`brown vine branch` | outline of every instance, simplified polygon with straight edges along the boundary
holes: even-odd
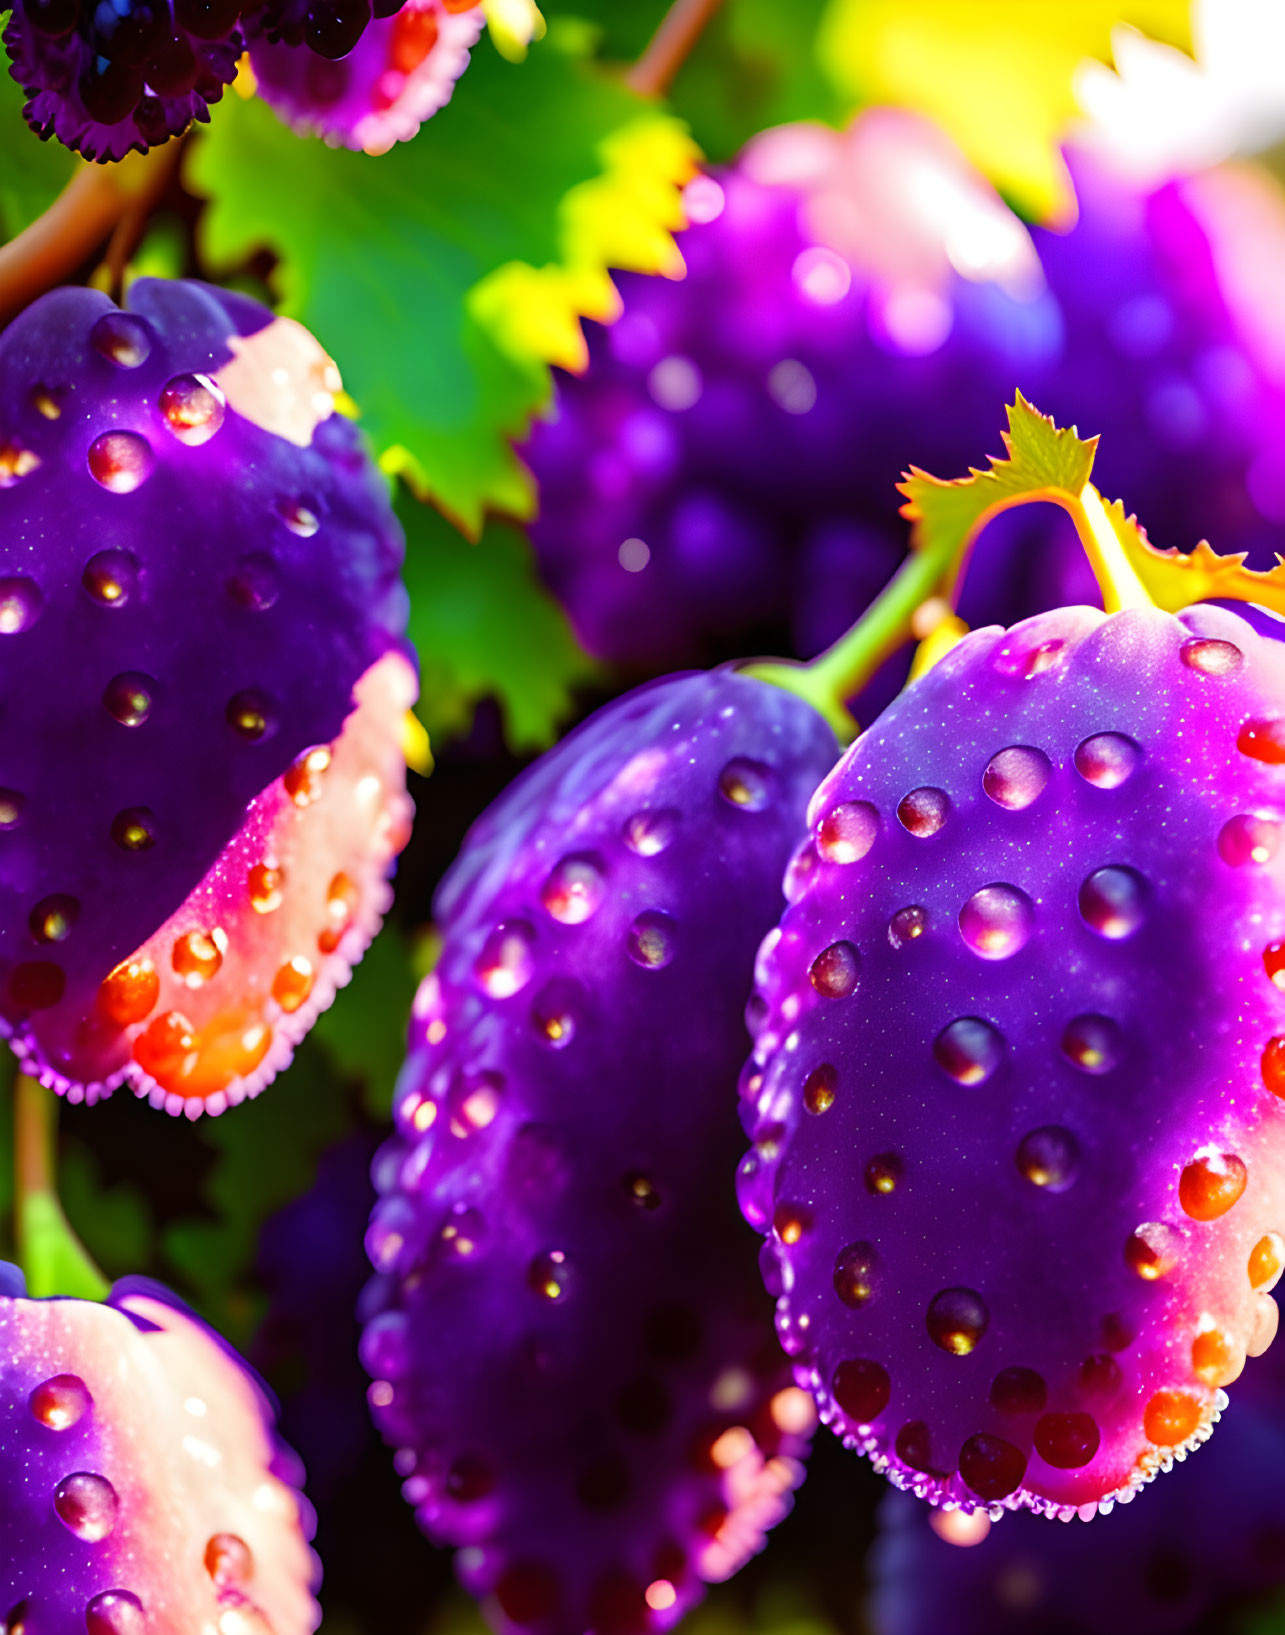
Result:
[[[40,217],[0,250],[0,322],[5,322],[41,294],[75,274],[103,243],[110,243],[109,270],[117,284],[128,256],[138,241],[150,211],[171,178],[181,144],[173,141],[144,155],[132,154],[113,165],[83,164],[57,198]]]
[[[720,7],[722,0],[673,0],[669,10],[643,53],[625,75],[626,83],[636,92],[644,96],[659,97],[666,94],[679,70],[707,25]]]

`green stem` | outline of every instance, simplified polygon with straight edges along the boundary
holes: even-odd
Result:
[[[57,1097],[26,1074],[18,1074],[14,1093],[15,1236],[18,1256],[32,1297],[68,1295],[101,1301],[110,1287],[71,1229],[59,1201],[55,1184],[57,1109]]]
[[[842,743],[856,736],[857,725],[845,702],[860,692],[880,666],[912,637],[929,633],[915,631],[915,615],[938,594],[954,567],[958,546],[949,538],[941,543],[914,549],[857,624],[817,658],[805,664],[776,661],[749,665],[746,672],[805,698],[831,725]]]

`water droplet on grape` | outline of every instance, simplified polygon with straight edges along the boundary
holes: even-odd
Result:
[[[303,538],[313,537],[319,530],[320,523],[316,512],[307,505],[298,501],[289,501],[282,504],[279,513],[286,526],[290,531]]]
[[[773,1230],[783,1243],[789,1246],[796,1245],[810,1228],[812,1221],[810,1210],[801,1204],[790,1202],[782,1202],[777,1205],[773,1215]]]
[[[963,1017],[953,1021],[944,1028],[934,1041],[933,1054],[938,1065],[956,1082],[971,1087],[983,1084],[994,1074],[1003,1059],[1005,1046],[1001,1034],[987,1022],[977,1017]]]
[[[120,724],[132,728],[142,725],[150,716],[153,706],[156,684],[152,678],[139,671],[120,673],[108,683],[103,694],[103,704],[111,716]]]
[[[238,736],[249,742],[258,742],[270,737],[275,731],[278,722],[275,709],[270,699],[260,689],[241,690],[229,699],[225,713],[228,724]]]
[[[1114,789],[1124,784],[1134,772],[1141,759],[1141,749],[1133,740],[1121,734],[1108,732],[1094,735],[1082,741],[1075,751],[1074,761],[1077,770],[1086,781],[1099,788]]]
[[[93,1597],[86,1607],[85,1618],[87,1635],[147,1635],[147,1621],[142,1604],[138,1598],[130,1592],[122,1589],[110,1589]]]
[[[159,978],[154,964],[148,957],[130,959],[118,965],[100,985],[96,1002],[101,1013],[119,1028],[127,1027],[145,1019],[159,999]]]
[[[448,1099],[448,1109],[451,1130],[454,1135],[463,1138],[489,1127],[499,1111],[504,1084],[503,1076],[493,1071],[484,1070],[465,1075],[453,1084]]]
[[[863,801],[841,802],[820,820],[817,830],[816,847],[822,858],[832,863],[849,864],[860,860],[869,852],[879,831],[879,818],[875,806]]]
[[[728,762],[719,774],[718,785],[721,796],[732,805],[748,811],[762,811],[768,804],[772,792],[773,775],[771,768],[763,763],[737,756]]]
[[[814,1068],[808,1075],[803,1086],[803,1102],[807,1112],[818,1115],[827,1111],[834,1101],[838,1083],[837,1070],[830,1063],[823,1063]]]
[[[54,1491],[54,1510],[68,1530],[84,1542],[98,1542],[110,1535],[116,1525],[119,1513],[119,1500],[115,1489],[105,1477],[95,1473],[77,1472],[64,1478]]]
[[[1024,1477],[1027,1463],[1026,1457],[1015,1445],[988,1433],[977,1433],[964,1442],[959,1455],[959,1474],[965,1484],[982,1499],[993,1502],[1004,1498],[1019,1487]]]
[[[274,974],[271,991],[273,998],[286,1014],[294,1014],[303,1006],[311,995],[315,979],[315,973],[311,961],[304,955],[294,955],[278,967]]]
[[[901,1160],[895,1153],[882,1153],[871,1158],[865,1168],[865,1186],[872,1195],[888,1195],[894,1192],[903,1175],[903,1165]]]
[[[129,551],[117,549],[99,551],[88,560],[82,574],[82,586],[91,599],[103,607],[124,606],[137,587],[139,567],[136,557]]]
[[[841,1361],[835,1369],[830,1386],[832,1396],[845,1417],[854,1425],[868,1425],[878,1418],[887,1407],[891,1392],[891,1379],[885,1367],[872,1359],[850,1358]]]
[[[1119,1061],[1123,1045],[1123,1037],[1117,1023],[1101,1015],[1086,1014],[1073,1019],[1068,1023],[1061,1040],[1060,1047],[1067,1060],[1086,1073],[1100,1075],[1111,1071]]]
[[[1209,1152],[1198,1156],[1184,1167],[1179,1182],[1179,1199],[1184,1212],[1193,1219],[1204,1222],[1220,1218],[1238,1202],[1246,1188],[1248,1176],[1244,1162],[1235,1153]]]
[[[1247,814],[1239,814],[1226,822],[1218,834],[1217,847],[1220,857],[1232,867],[1260,866],[1270,861],[1280,849],[1282,828],[1277,821]]]
[[[1077,1469],[1089,1464],[1096,1455],[1100,1445],[1100,1429],[1091,1415],[1081,1412],[1044,1414],[1035,1424],[1034,1439],[1036,1451],[1045,1462],[1059,1469]]]
[[[107,312],[95,322],[90,331],[90,343],[102,357],[123,369],[132,369],[142,365],[151,353],[151,338],[149,326],[141,319],[124,311]]]
[[[252,909],[258,914],[266,914],[279,908],[284,899],[284,872],[280,867],[265,861],[250,868],[247,875],[248,893]]]
[[[1181,1239],[1174,1229],[1164,1222],[1147,1222],[1139,1226],[1125,1244],[1124,1255],[1126,1263],[1133,1272],[1145,1281],[1154,1281],[1166,1275],[1177,1265],[1181,1249]]]
[[[455,1204],[440,1229],[438,1235],[440,1244],[449,1258],[458,1261],[468,1260],[477,1252],[485,1237],[486,1223],[480,1212],[464,1204]]]
[[[1201,1382],[1215,1389],[1234,1382],[1243,1370],[1245,1358],[1224,1333],[1214,1326],[1200,1330],[1193,1340],[1191,1353],[1192,1371]]]
[[[506,999],[519,992],[530,979],[533,969],[533,952],[534,932],[527,922],[520,920],[501,922],[488,936],[474,963],[474,975],[481,989],[493,999]]]
[[[942,1350],[957,1356],[971,1354],[983,1337],[989,1324],[989,1312],[980,1294],[970,1288],[952,1287],[938,1292],[929,1303],[926,1315],[926,1325],[931,1339]]]
[[[218,1584],[241,1584],[247,1582],[252,1575],[254,1565],[251,1550],[242,1538],[232,1533],[218,1533],[209,1538],[204,1554],[204,1564],[207,1574]]]
[[[623,1182],[627,1196],[638,1207],[647,1211],[653,1211],[661,1206],[661,1197],[653,1183],[643,1172],[634,1170],[626,1174]]]
[[[1151,1396],[1144,1411],[1144,1432],[1149,1441],[1159,1446],[1175,1446],[1187,1440],[1199,1427],[1202,1417],[1201,1403],[1189,1394],[1172,1390],[1159,1390]]]
[[[123,810],[113,818],[110,831],[114,843],[125,852],[137,853],[151,850],[157,839],[156,817],[147,808],[137,807]]]
[[[1180,648],[1180,660],[1190,669],[1209,676],[1223,676],[1234,673],[1242,666],[1244,660],[1242,651],[1231,642],[1218,639],[1195,637],[1183,642]]]
[[[1237,741],[1238,750],[1249,758],[1268,764],[1278,765],[1285,762],[1285,719],[1279,718],[1252,719],[1244,723],[1239,730]]]
[[[226,401],[220,388],[207,376],[187,373],[170,380],[160,394],[159,407],[167,428],[180,442],[193,447],[207,443],[218,431],[224,422]]]
[[[563,858],[555,867],[546,880],[541,891],[541,902],[552,918],[562,924],[576,925],[588,920],[601,903],[604,890],[604,879],[599,861],[595,856],[574,854]]]
[[[1271,1290],[1279,1279],[1285,1266],[1285,1237],[1275,1232],[1269,1232],[1257,1241],[1250,1253],[1248,1264],[1248,1278],[1252,1288],[1266,1292]]]
[[[242,556],[236,570],[227,580],[227,591],[233,602],[240,607],[252,611],[266,611],[275,605],[280,596],[280,579],[277,564],[271,556],[263,552],[250,552]]]
[[[865,1241],[857,1241],[840,1250],[836,1258],[833,1271],[833,1287],[840,1300],[852,1309],[860,1309],[869,1303],[875,1291],[877,1266],[877,1256],[873,1245]]]
[[[888,928],[889,943],[897,950],[922,936],[927,929],[928,917],[926,909],[917,905],[911,905],[897,911],[891,918]]]
[[[675,946],[675,924],[670,916],[660,911],[650,910],[639,914],[628,929],[626,945],[630,958],[637,964],[648,969],[659,969],[668,965],[674,956]]]
[[[1029,939],[1034,925],[1034,905],[1022,890],[1007,884],[995,883],[983,887],[968,900],[960,911],[958,921],[961,934],[966,944],[980,957],[990,960],[1008,959],[1021,950]]]
[[[1008,810],[1021,810],[1031,805],[1043,791],[1052,773],[1051,762],[1041,750],[1027,746],[1013,746],[1000,751],[990,760],[983,774],[983,790],[996,804]]]
[[[824,998],[848,997],[857,987],[860,970],[859,954],[850,941],[842,940],[831,944],[819,953],[810,965],[809,976],[814,989]]]
[[[570,1288],[571,1274],[565,1252],[561,1250],[550,1250],[536,1255],[529,1264],[527,1274],[528,1285],[533,1292],[550,1303],[557,1303],[565,1298]]]
[[[42,1382],[33,1389],[29,1397],[30,1411],[37,1421],[49,1429],[60,1432],[75,1426],[92,1407],[92,1397],[83,1380],[75,1374],[66,1373],[54,1376]]]
[[[1080,1161],[1080,1146],[1074,1135],[1067,1129],[1057,1126],[1045,1126],[1032,1131],[1024,1137],[1017,1148],[1016,1163],[1019,1173],[1032,1184],[1051,1193],[1063,1193],[1073,1184],[1078,1173]]]
[[[33,626],[43,610],[44,600],[39,588],[33,580],[24,576],[0,577],[0,635],[21,634]]]
[[[654,811],[649,810],[636,813],[626,821],[623,832],[626,843],[638,855],[648,857],[657,855],[666,849],[672,841],[679,815],[671,809],[661,809]]]
[[[1246,1344],[1246,1354],[1250,1357],[1260,1356],[1270,1347],[1276,1335],[1279,1324],[1279,1308],[1275,1299],[1270,1294],[1259,1294],[1254,1301],[1251,1329]]]
[[[918,838],[928,838],[939,832],[945,824],[949,811],[949,801],[944,791],[934,787],[924,787],[913,790],[903,797],[897,808],[897,818],[908,833]]]
[[[0,833],[17,828],[22,823],[27,799],[20,792],[8,788],[0,788]]]
[[[88,453],[88,466],[91,474],[98,483],[110,492],[123,495],[137,490],[149,476],[154,462],[153,451],[145,438],[131,431],[115,431],[102,434],[91,443]]]
[[[1126,866],[1106,866],[1095,871],[1087,877],[1080,888],[1078,904],[1081,917],[1090,928],[1108,940],[1122,940],[1134,934],[1142,924],[1145,916],[1147,891],[1145,882],[1136,871]]]

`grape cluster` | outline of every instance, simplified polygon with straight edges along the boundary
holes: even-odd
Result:
[[[308,332],[245,298],[191,283],[138,280],[126,311],[90,289],[56,290],[31,307],[0,336],[0,760],[0,1031],[41,1081],[91,1102],[123,1080],[172,1112],[219,1111],[269,1082],[365,949],[389,897],[386,875],[410,828],[400,734],[416,685],[406,644],[401,532],[357,428],[334,409],[338,373]]]
[[[1231,210],[1218,205],[1239,181],[1218,174],[1142,192],[1088,152],[1069,155],[1081,212],[1073,232],[1025,231],[929,128],[906,115],[865,113],[847,135],[823,139],[809,126],[759,137],[737,167],[690,183],[685,280],[622,275],[623,315],[610,327],[590,325],[587,372],[559,378],[553,417],[536,426],[525,451],[540,490],[533,536],[543,573],[594,654],[645,668],[727,651],[774,650],[787,620],[796,652],[811,655],[846,629],[894,567],[906,540],[895,486],[910,454],[926,470],[965,470],[993,451],[994,406],[1020,389],[1061,422],[1104,437],[1099,486],[1127,492],[1160,545],[1190,549],[1201,536],[1268,567],[1285,540],[1279,448],[1285,401],[1251,309],[1263,299],[1219,271],[1285,219],[1270,189]],[[964,613],[1005,620],[1095,595],[1066,527],[1026,512],[995,524]]]
[[[1271,1344],[1278,1317],[1270,1292],[1285,1266],[1285,655],[1231,613],[1198,607],[1177,618],[1148,607],[1107,616],[1081,607],[967,637],[863,734],[816,793],[786,889],[792,905],[761,951],[755,1048],[742,1085],[753,1145],[740,1170],[742,1208],[766,1239],[780,1337],[835,1432],[921,1498],[969,1509],[1023,1505],[1065,1518],[1094,1516],[1206,1438],[1242,1368]]]
[[[832,733],[804,702],[759,681],[726,671],[669,678],[616,700],[547,754],[474,827],[434,903],[443,949],[415,1004],[410,1053],[397,1088],[395,1135],[374,1166],[380,1195],[366,1240],[377,1275],[365,1298],[363,1358],[374,1379],[369,1396],[420,1522],[434,1539],[462,1546],[456,1563],[467,1586],[490,1601],[498,1627],[614,1634],[668,1628],[701,1593],[759,1548],[800,1478],[814,1412],[779,1351],[732,1186],[739,1140],[734,1095],[755,945],[780,907],[780,877],[809,792],[837,754]]]

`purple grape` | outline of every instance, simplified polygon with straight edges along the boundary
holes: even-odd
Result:
[[[405,644],[400,532],[357,428],[332,409],[337,373],[307,331],[245,299],[193,284],[140,280],[126,312],[89,289],[61,289],[35,303],[0,338],[0,766],[0,1030],[41,1081],[90,1101],[123,1080],[173,1112],[217,1111],[268,1083],[365,948],[389,896],[385,876],[409,824],[400,736],[414,682]]]
[[[742,1087],[753,1145],[740,1170],[742,1209],[768,1240],[766,1264],[782,1340],[833,1429],[900,1484],[935,1502],[1091,1516],[1207,1436],[1232,1380],[1274,1337],[1285,1218],[1285,908],[1285,655],[1236,616],[1212,608],[1103,614],[1081,607],[967,637],[860,737],[818,791],[786,886],[791,906],[760,952],[757,1041]]]
[[[118,160],[133,149],[143,153],[184,132],[194,120],[208,121],[209,109],[235,77],[244,44],[240,0],[118,0],[94,4],[87,0],[16,0],[4,36],[12,77],[25,90],[25,120],[42,140],[52,136],[90,160]]]
[[[765,142],[805,149],[821,140],[811,126],[761,137],[736,169],[697,179],[688,192],[695,224],[680,236],[686,279],[621,275],[623,314],[610,328],[589,325],[589,367],[580,378],[560,373],[553,418],[536,426],[525,452],[540,488],[533,537],[544,574],[594,654],[642,668],[771,643],[784,618],[800,654],[815,653],[849,626],[896,565],[907,538],[896,485],[911,455],[923,469],[962,471],[994,451],[994,409],[1020,389],[1060,422],[1104,437],[1098,484],[1109,494],[1125,490],[1161,545],[1190,549],[1202,535],[1267,567],[1285,544],[1285,469],[1278,456],[1285,406],[1247,297],[1233,301],[1219,275],[1228,254],[1253,254],[1256,234],[1282,231],[1281,210],[1257,197],[1236,216],[1215,207],[1235,176],[1176,181],[1144,193],[1083,152],[1070,154],[1081,219],[1068,235],[1036,228],[1021,260],[1022,229],[993,202],[962,219],[1001,241],[994,269],[953,270],[975,247],[949,238],[957,201],[983,186],[921,121],[883,111],[863,115],[808,184],[766,181]],[[1045,607],[1098,599],[1065,519],[1026,513],[995,523],[963,604],[966,618],[1010,620]]]
[[[260,38],[252,40],[251,59],[260,95],[300,134],[316,135],[351,148],[377,154],[415,136],[422,122],[447,103],[485,22],[480,6],[446,5],[443,0],[410,0],[394,15],[374,18],[354,48],[342,61],[330,61],[314,52]]]
[[[298,1460],[276,1437],[273,1412],[257,1379],[223,1341],[161,1288],[138,1278],[117,1283],[107,1302],[27,1299],[20,1271],[0,1265],[0,1337],[6,1361],[0,1404],[0,1613],[6,1630],[72,1635],[143,1635],[143,1631],[223,1629],[310,1635],[320,1618],[313,1595],[320,1573],[311,1551],[312,1513],[301,1493]]]
[[[1016,1514],[988,1531],[986,1518],[927,1510],[907,1494],[889,1493],[880,1511],[881,1532],[871,1562],[874,1581],[872,1625],[876,1635],[1081,1635],[1087,1631],[1119,1629],[1134,1635],[1163,1635],[1237,1627],[1247,1599],[1285,1585],[1285,1502],[1279,1478],[1285,1454],[1281,1369],[1260,1367],[1273,1389],[1254,1390],[1254,1376],[1247,1378],[1214,1437],[1142,1501],[1119,1510],[1106,1527],[1052,1527],[1040,1518]],[[966,1529],[981,1541],[961,1548],[937,1535],[939,1527],[947,1538]]]
[[[754,948],[781,903],[779,877],[811,790],[837,754],[832,734],[807,704],[764,683],[727,671],[672,677],[619,698],[545,755],[477,823],[435,900],[443,951],[420,991],[396,1103],[397,1134],[375,1164],[379,1201],[366,1240],[378,1274],[367,1295],[363,1359],[374,1380],[370,1397],[422,1526],[437,1541],[461,1546],[457,1568],[501,1629],[628,1631],[667,1628],[698,1598],[703,1581],[729,1576],[788,1507],[812,1426],[810,1399],[790,1383],[731,1187],[736,1161],[735,1083]]]

